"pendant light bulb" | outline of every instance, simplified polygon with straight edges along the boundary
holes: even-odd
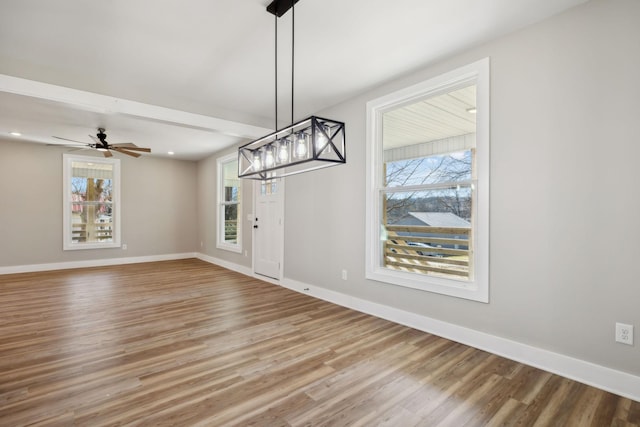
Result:
[[[323,124],[322,129],[324,131],[318,131],[316,134],[316,142],[315,146],[318,153],[322,152],[327,146],[328,141],[326,135],[324,135],[329,133],[329,128]]]
[[[269,168],[273,166],[275,162],[275,159],[273,151],[273,147],[269,146],[266,147],[265,156],[265,168]]]
[[[306,157],[307,153],[307,147],[306,136],[304,132],[300,132],[297,136],[296,149],[296,155],[299,159],[300,158]]]
[[[281,163],[284,162],[288,161],[289,157],[288,140],[284,138],[280,140],[280,142],[278,152],[278,159]]]
[[[255,152],[253,155],[252,169],[255,171],[259,171],[260,170],[262,166],[260,153],[259,152]]]

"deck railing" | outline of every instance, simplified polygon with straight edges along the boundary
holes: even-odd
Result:
[[[225,234],[224,241],[227,242],[236,242],[237,240],[237,220],[226,220],[225,223]]]
[[[73,242],[92,242],[111,241],[113,237],[113,223],[109,222],[98,222],[91,224],[90,223],[88,228],[86,223],[73,222],[71,227],[72,239]]]
[[[470,228],[391,225],[386,225],[387,238],[384,242],[384,263],[386,267],[417,273],[468,279],[470,275],[470,264],[472,245]]]

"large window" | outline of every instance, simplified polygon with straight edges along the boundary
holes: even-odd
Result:
[[[368,176],[367,213],[367,277],[375,280],[484,302],[488,302],[489,104],[489,60],[486,59],[368,103]]]
[[[105,159],[93,157],[71,155],[65,154],[63,158],[64,165],[63,172],[64,177],[63,246],[65,250],[120,247],[120,225],[119,221],[120,199],[120,164],[118,159]]]
[[[217,247],[236,252],[241,252],[241,181],[238,177],[238,173],[237,154],[236,153],[217,159],[218,181],[218,216]]]

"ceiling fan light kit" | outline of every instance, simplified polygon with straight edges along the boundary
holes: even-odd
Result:
[[[276,100],[275,105],[275,128],[278,129],[277,86],[277,19],[285,14],[288,10],[292,8],[292,36],[291,125],[242,146],[238,150],[238,177],[259,180],[269,180],[336,165],[346,163],[345,124],[339,121],[312,116],[293,124],[294,108],[294,46],[295,10],[294,5],[300,0],[275,0],[267,7],[267,11],[275,16],[275,60],[276,64],[275,81]]]

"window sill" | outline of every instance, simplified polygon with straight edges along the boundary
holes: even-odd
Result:
[[[385,268],[378,268],[372,271],[367,271],[366,278],[372,280],[392,285],[399,286],[465,299],[484,303],[488,303],[488,285],[472,281],[468,282],[459,280],[442,278],[398,271]]]
[[[242,253],[242,247],[239,245],[228,244],[222,243],[218,243],[216,246],[217,249],[219,249],[231,252],[238,253]]]
[[[95,249],[116,248],[120,248],[121,246],[119,242],[111,242],[107,243],[65,243],[63,249],[64,250],[76,250]]]

